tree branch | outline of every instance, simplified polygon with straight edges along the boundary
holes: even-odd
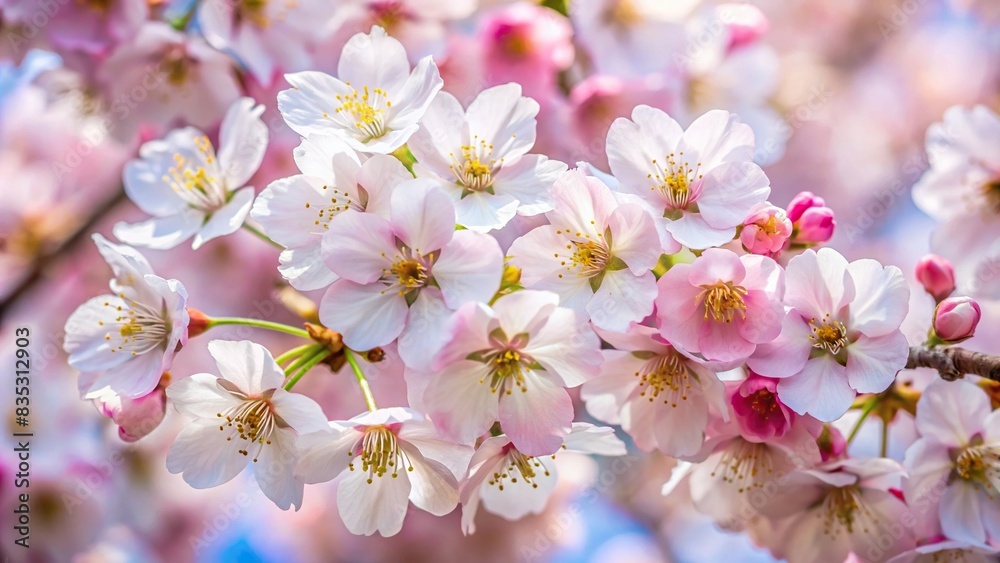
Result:
[[[980,376],[1000,383],[1000,356],[990,355],[955,347],[929,348],[919,346],[910,348],[908,360],[905,368],[910,369],[925,367],[937,370],[943,379],[951,381],[969,374]]]

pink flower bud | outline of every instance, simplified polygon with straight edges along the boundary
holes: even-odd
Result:
[[[102,415],[112,419],[118,426],[119,437],[126,442],[135,442],[153,431],[163,420],[166,408],[166,398],[165,387],[170,378],[169,374],[164,374],[158,386],[150,393],[144,396],[136,398],[125,398],[110,391],[101,395],[94,400],[96,406]]]
[[[797,229],[795,241],[803,243],[813,244],[826,242],[832,237],[836,224],[833,210],[827,207],[813,207],[805,210],[795,225]]]
[[[939,303],[935,311],[933,327],[938,338],[950,343],[957,343],[973,336],[981,317],[981,310],[979,304],[970,297],[954,297],[945,299]]]
[[[774,257],[782,249],[792,232],[792,224],[785,215],[785,211],[767,203],[761,203],[754,206],[745,220],[740,236],[743,245],[750,253]]]
[[[759,8],[746,4],[731,3],[733,4],[722,4],[716,8],[716,13],[725,24],[729,33],[729,40],[726,51],[731,52],[745,46],[753,43],[767,32],[769,28],[769,23],[766,17]]]
[[[955,289],[955,279],[953,266],[950,262],[943,258],[934,254],[928,254],[918,261],[915,272],[917,278],[927,292],[939,302],[949,296]]]
[[[796,415],[780,401],[776,392],[777,380],[750,372],[748,378],[741,383],[730,398],[743,437],[749,440],[763,442],[783,436],[789,429]]]
[[[804,190],[794,197],[788,205],[786,209],[788,217],[793,223],[797,223],[806,210],[815,207],[825,207],[825,202],[822,198]]]

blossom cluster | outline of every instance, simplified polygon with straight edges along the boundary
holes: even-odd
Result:
[[[0,356],[13,356],[14,329],[30,343],[15,354],[31,375],[13,408],[30,410],[32,551],[8,550],[15,527],[0,532],[12,561],[227,560],[254,553],[264,560],[366,559],[537,560],[567,548],[611,560],[766,560],[852,562],[992,561],[1000,557],[1000,367],[995,318],[1000,290],[1000,116],[991,94],[1000,75],[990,3],[730,3],[719,0],[263,0],[0,0],[0,167],[12,188],[0,191],[0,332]],[[0,477],[20,472],[20,459],[3,454]],[[0,503],[18,503],[19,488],[0,487]],[[1,408],[13,425],[23,412]]]

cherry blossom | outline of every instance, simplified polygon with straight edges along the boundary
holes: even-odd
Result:
[[[208,344],[221,376],[201,372],[171,384],[167,389],[167,395],[179,411],[194,420],[183,429],[170,448],[166,461],[169,472],[182,474],[185,481],[194,488],[211,488],[232,480],[249,464],[253,465],[254,476],[263,493],[280,508],[286,510],[293,506],[298,510],[302,504],[303,482],[293,475],[294,461],[299,455],[297,437],[326,428],[327,420],[318,404],[306,396],[285,391],[282,387],[284,374],[265,347],[248,341],[214,341]]]
[[[390,198],[393,188],[413,177],[397,159],[383,155],[360,156],[336,137],[316,135],[302,141],[295,151],[296,164],[303,173],[273,181],[257,198],[250,213],[270,238],[286,248],[279,256],[279,270],[292,286],[303,291],[325,288],[338,278],[321,258],[322,239],[333,216],[348,209],[376,213],[388,219]]]
[[[64,348],[69,355],[69,364],[82,372],[79,381],[80,394],[86,395],[108,389],[125,398],[144,397],[156,387],[163,373],[170,369],[176,351],[187,342],[189,317],[186,310],[187,292],[178,280],[166,280],[154,274],[150,265],[142,255],[130,247],[112,244],[96,233],[92,238],[114,274],[109,284],[112,294],[94,297],[76,309],[66,322]]]
[[[300,443],[303,452],[294,473],[307,483],[328,481],[342,474],[347,475],[338,486],[337,504],[345,526],[354,534],[391,536],[400,532],[410,501],[416,507],[439,516],[452,512],[458,501],[458,481],[473,454],[470,447],[450,443],[439,438],[433,425],[414,410],[402,408],[387,408],[365,413],[346,421],[330,422],[327,429],[302,436]]]
[[[573,414],[572,402],[565,388],[578,386],[595,376],[601,360],[597,336],[571,309],[560,307],[558,295],[550,292],[523,290],[500,298],[491,306],[471,301],[458,309],[451,324],[450,337],[427,372],[411,370],[407,375],[411,404],[420,405],[444,434],[462,443],[471,443],[498,421],[514,446],[524,454],[535,456],[553,454],[571,429]]]
[[[293,89],[282,91],[278,96],[278,106],[288,126],[304,137],[322,133],[337,136],[358,152],[388,154],[402,146],[417,129],[419,120],[443,84],[436,65],[430,57],[422,58],[411,71],[404,48],[381,27],[373,26],[369,34],[356,34],[345,46],[338,67],[338,78],[314,70],[290,74],[285,77]]]
[[[750,356],[760,344],[768,343],[778,335],[784,315],[781,300],[784,293],[784,272],[773,259],[752,255],[738,256],[732,251],[712,248],[707,250],[691,264],[675,264],[657,282],[660,292],[656,299],[658,326],[663,337],[677,347],[708,360],[726,363],[740,363]]]
[[[218,152],[204,133],[192,127],[173,131],[164,140],[145,143],[140,150],[140,159],[131,161],[126,167],[124,177],[126,191],[134,203],[155,218],[136,224],[117,223],[114,230],[116,236],[125,243],[157,249],[171,248],[194,236],[192,247],[196,249],[213,238],[230,234],[240,228],[252,204],[254,189],[245,185],[260,165],[268,141],[268,129],[259,118],[264,109],[249,98],[241,98],[230,107],[222,124]]]
[[[535,142],[535,118],[540,108],[534,100],[521,96],[521,86],[512,83],[483,90],[465,111],[456,98],[447,92],[437,94],[421,120],[421,128],[414,134],[409,145],[418,162],[415,169],[417,176],[435,178],[455,202],[458,223],[470,229],[484,232],[501,228],[517,214],[536,215],[553,209],[549,192],[558,175],[566,169],[566,165],[539,155],[527,154]]]
[[[976,545],[1000,540],[1000,510],[996,501],[1000,488],[1000,412],[992,410],[988,396],[974,384],[960,380],[955,382],[935,381],[926,388],[917,405],[916,423],[920,438],[908,448],[904,463],[909,473],[903,483],[903,490],[909,502],[922,501],[935,507],[944,535],[950,539]]]
[[[522,269],[521,282],[527,288],[552,291],[559,294],[562,306],[569,307],[601,328],[622,332],[633,322],[638,322],[652,313],[657,290],[652,270],[661,254],[655,223],[644,207],[635,203],[618,203],[610,189],[599,180],[575,170],[564,173],[556,183],[552,195],[557,208],[545,214],[550,224],[538,227],[513,242],[508,252],[512,263]]]
[[[389,220],[373,213],[362,213],[351,209],[341,212],[329,221],[322,243],[322,256],[330,270],[341,277],[327,289],[320,305],[320,318],[326,325],[343,334],[344,342],[353,349],[364,350],[388,344],[400,336],[400,353],[406,362],[418,365],[430,359],[443,337],[446,312],[468,302],[487,302],[499,287],[503,258],[497,242],[486,235],[469,231],[454,231],[455,213],[451,201],[433,182],[423,179],[413,179],[397,186],[390,197]]]
[[[879,393],[890,385],[907,360],[908,344],[899,327],[908,310],[909,291],[899,269],[892,266],[884,266],[873,260],[859,260],[850,263],[835,250],[824,248],[817,251],[809,250],[790,260],[786,270],[785,303],[790,309],[782,324],[781,333],[771,342],[761,345],[748,361],[750,368],[762,375],[779,378],[778,393],[783,403],[800,414],[808,413],[824,421],[836,420],[848,410],[857,393]]]
[[[475,519],[480,503],[488,511],[510,520],[517,520],[529,514],[537,514],[543,511],[558,479],[558,470],[553,460],[564,451],[569,452],[610,456],[621,456],[626,454],[625,444],[614,435],[613,428],[599,427],[586,423],[573,423],[573,428],[565,438],[558,454],[534,457],[520,452],[505,435],[493,436],[482,442],[470,461],[468,473],[461,487],[462,517],[462,529],[465,534],[475,533]]]
[[[599,377],[584,383],[580,394],[592,416],[607,423],[619,425],[630,435],[640,449],[647,451],[658,450],[670,456],[691,456],[699,451],[703,443],[711,412],[729,418],[723,382],[700,361],[687,357],[664,341],[655,329],[635,324],[627,334],[617,334],[604,331],[598,332],[602,339],[614,346],[615,350],[601,350],[604,357]]]
[[[702,249],[729,242],[754,206],[766,200],[770,192],[769,181],[760,168],[752,162],[754,149],[754,132],[735,116],[724,111],[713,110],[698,118],[685,131],[676,121],[661,110],[641,105],[632,110],[632,119],[619,118],[612,124],[607,141],[607,153],[612,173],[620,180],[622,192],[634,194],[648,201],[663,218],[658,221],[672,237],[688,248]]]

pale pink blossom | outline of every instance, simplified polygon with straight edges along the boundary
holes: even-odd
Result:
[[[142,24],[149,16],[149,4],[145,2],[127,1],[97,2],[68,2],[52,4],[43,4],[36,0],[12,0],[3,3],[5,23],[23,21],[36,31],[32,34],[9,32],[7,39],[17,51],[41,28],[54,46],[70,51],[81,51],[95,57],[104,56],[118,44],[133,37]],[[39,14],[48,16],[43,19]]]
[[[205,0],[199,4],[197,12],[200,28],[209,44],[222,52],[231,52],[261,84],[270,85],[279,71],[291,72],[304,70],[310,65],[312,58],[311,49],[325,34],[323,22],[329,18],[328,6],[321,0],[307,0],[264,2],[234,2],[230,0]]]
[[[564,163],[535,154],[527,154],[535,142],[538,103],[521,95],[521,86],[511,83],[483,90],[464,110],[456,98],[447,92],[438,93],[421,120],[421,127],[412,137],[409,146],[417,160],[414,171],[417,176],[434,179],[454,201],[458,223],[472,230],[483,232],[502,228],[516,215],[532,216],[552,210],[550,191],[553,183],[566,168]]]
[[[140,158],[127,163],[123,174],[126,192],[134,203],[154,218],[131,225],[123,222],[114,225],[114,233],[119,239],[129,244],[157,249],[173,248],[193,236],[192,248],[196,249],[210,240],[233,233],[241,227],[252,205],[255,189],[246,185],[263,160],[268,140],[268,129],[260,118],[264,108],[249,98],[240,98],[227,111],[221,126],[218,151],[204,133],[191,126],[173,131],[164,139],[147,142],[140,148]]]
[[[597,327],[623,333],[632,322],[639,322],[652,313],[657,290],[652,270],[661,255],[660,241],[654,220],[643,206],[635,203],[619,202],[611,190],[597,178],[586,176],[579,170],[571,170],[560,176],[553,189],[554,210],[546,214],[549,224],[538,227],[513,242],[508,252],[512,264],[521,268],[521,283],[526,288],[553,291],[560,296],[562,306],[571,308],[584,318],[589,318]]]
[[[904,461],[908,474],[902,485],[907,502],[929,505],[939,519],[942,532],[949,539],[975,545],[1000,542],[1000,505],[996,502],[1000,491],[1000,411],[993,411],[988,396],[973,383],[964,380],[950,381],[936,380],[925,389],[917,404],[916,427],[921,437],[907,449]]]
[[[475,518],[480,504],[488,511],[509,520],[517,520],[529,514],[539,514],[544,510],[559,478],[554,459],[563,452],[612,456],[621,456],[626,454],[625,444],[615,436],[613,429],[585,423],[573,423],[571,431],[565,438],[558,454],[537,457],[521,453],[505,435],[492,436],[481,443],[470,461],[468,472],[461,486],[460,497],[462,504],[462,532],[469,535],[475,532]]]
[[[176,351],[187,342],[189,316],[186,310],[187,292],[178,280],[166,280],[154,274],[150,265],[142,255],[130,247],[112,244],[96,233],[92,238],[115,275],[109,283],[112,294],[94,297],[79,307],[66,322],[64,348],[69,355],[68,361],[71,366],[81,371],[79,386],[82,395],[103,391],[106,387],[125,398],[141,398],[153,391],[164,372],[171,368]]]
[[[725,402],[725,388],[717,376],[702,363],[680,353],[661,338],[654,328],[634,324],[625,335],[601,331],[599,335],[616,349],[601,351],[604,357],[599,376],[585,383],[581,389],[581,397],[586,403],[587,411],[596,418],[610,424],[620,425],[632,438],[637,446],[644,451],[658,450],[670,456],[691,456],[699,451],[703,443],[711,412],[728,419],[728,408]]]
[[[194,488],[211,488],[230,481],[250,463],[261,491],[281,509],[300,508],[303,496],[303,482],[294,476],[293,469],[299,455],[298,436],[326,429],[327,418],[318,404],[306,396],[286,391],[282,386],[285,375],[265,347],[248,341],[229,341],[215,340],[209,343],[209,350],[216,362],[220,375],[199,373],[171,384],[167,389],[167,395],[180,412],[194,419],[178,434],[167,456],[166,465],[169,472],[182,474],[185,481]]]
[[[447,442],[438,436],[433,425],[417,412],[404,408],[386,408],[364,413],[346,421],[330,422],[327,428],[303,436],[299,443],[303,451],[294,473],[306,483],[325,482],[344,474],[345,478],[338,485],[337,504],[342,520],[349,531],[354,534],[391,536],[397,534],[402,527],[409,503],[436,516],[442,516],[452,511],[458,502],[458,479],[463,475],[472,455],[472,448]]]
[[[656,300],[658,327],[663,337],[677,347],[711,361],[739,364],[750,356],[760,344],[768,343],[780,333],[784,311],[781,300],[784,293],[784,273],[773,259],[755,255],[739,256],[731,251],[723,249],[708,249],[691,264],[675,264],[658,281],[659,294]]]
[[[429,179],[412,179],[397,186],[390,197],[388,219],[374,213],[364,213],[351,209],[339,213],[330,221],[323,237],[321,254],[329,269],[340,278],[331,284],[321,301],[319,315],[325,325],[341,333],[347,346],[356,350],[365,350],[388,344],[400,336],[400,354],[408,364],[419,365],[429,360],[445,338],[445,324],[449,312],[467,302],[488,302],[498,289],[503,266],[503,256],[496,241],[487,235],[466,230],[455,231],[455,212],[451,200]]]
[[[766,200],[770,192],[769,181],[761,169],[753,163],[754,133],[734,115],[720,110],[713,110],[696,119],[686,131],[672,118],[660,110],[641,105],[632,110],[632,119],[618,118],[608,132],[607,153],[612,173],[621,183],[620,190],[643,198],[655,209],[663,229],[681,244],[690,248],[702,249],[723,244],[734,238],[737,226],[741,224],[755,205]]]
[[[996,561],[996,557],[1000,555],[1000,550],[986,545],[970,545],[964,542],[944,540],[931,543],[923,544],[889,559],[887,563],[938,563],[942,561],[949,561],[959,563],[991,563]]]
[[[767,517],[776,521],[775,541],[780,548],[780,554],[790,563],[809,563],[820,560],[843,561],[852,553],[862,561],[882,561],[914,547],[913,529],[903,524],[910,510],[905,503],[889,490],[897,485],[904,472],[898,462],[884,458],[850,459],[831,462],[811,469],[801,469],[783,477],[781,486],[773,488],[773,497],[759,509]]]
[[[132,39],[120,45],[99,67],[98,78],[106,93],[108,108],[114,124],[110,132],[122,139],[131,139],[136,131],[147,125],[155,127],[154,131],[179,120],[195,127],[206,129],[215,125],[222,113],[240,96],[231,58],[210,47],[203,39],[177,31],[165,22],[146,21]]]
[[[791,259],[785,271],[786,289],[784,302],[790,309],[782,324],[781,333],[774,341],[760,345],[747,363],[752,370],[768,377],[779,378],[778,395],[783,403],[799,414],[810,414],[823,421],[834,421],[846,412],[858,393],[879,393],[890,385],[907,361],[909,346],[899,327],[908,310],[909,290],[900,270],[865,258],[851,263],[833,249],[824,248],[817,251],[809,250]]]
[[[292,130],[305,137],[317,134],[335,135],[359,152],[388,154],[403,145],[418,128],[418,122],[443,83],[431,57],[422,58],[412,70],[402,45],[381,27],[373,26],[369,34],[357,34],[344,46],[336,78],[317,71],[298,72],[284,76],[292,88],[278,93],[278,106],[285,121]]]
[[[523,453],[535,456],[553,454],[570,431],[574,413],[571,399],[565,388],[578,386],[596,375],[601,360],[598,338],[583,320],[570,309],[559,307],[559,296],[550,292],[523,290],[501,297],[491,307],[481,303],[468,302],[455,313],[449,339],[434,362],[431,371],[408,371],[407,376],[411,404],[420,405],[445,435],[463,443],[471,443],[498,422],[515,447]]]
[[[378,214],[388,219],[390,197],[396,186],[413,178],[400,161],[391,156],[376,154],[366,157],[355,152],[345,143],[337,138],[324,135],[314,135],[303,140],[294,152],[295,161],[302,173],[272,182],[256,199],[250,213],[271,239],[285,247],[279,257],[279,272],[296,289],[303,291],[325,288],[338,278],[321,258],[322,239],[331,219],[340,212],[350,209]]]
[[[943,223],[932,233],[931,246],[933,251],[952,261],[962,290],[976,290],[975,295],[1000,296],[1000,284],[990,282],[998,278],[995,274],[996,260],[1000,259],[1000,115],[981,105],[968,109],[958,106],[947,109],[942,122],[933,124],[927,131],[926,148],[931,167],[912,188],[914,201],[920,209]]]

